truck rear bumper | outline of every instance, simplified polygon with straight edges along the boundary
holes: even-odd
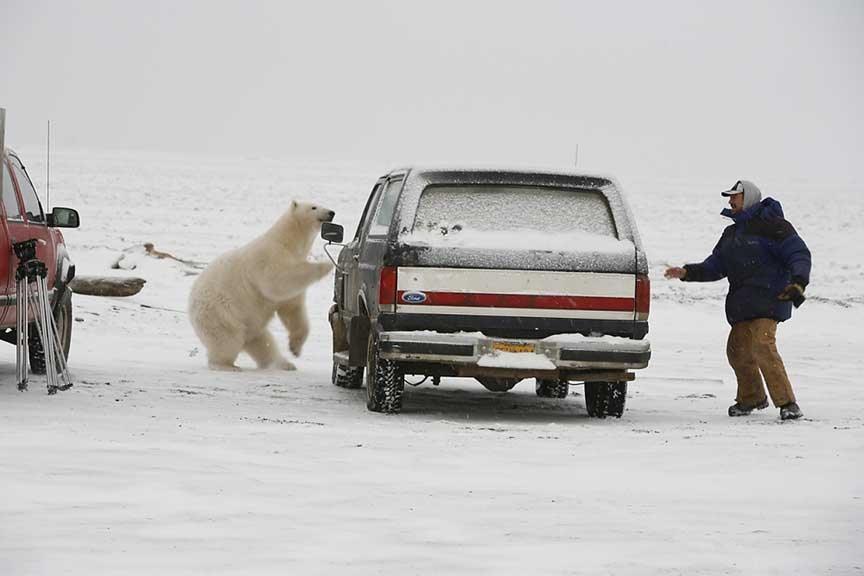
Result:
[[[403,362],[439,363],[459,366],[532,372],[593,370],[598,369],[623,370],[644,368],[648,365],[651,353],[649,341],[608,336],[586,337],[579,335],[557,335],[542,339],[517,339],[491,338],[479,333],[442,333],[426,331],[392,331],[379,333],[380,357]]]

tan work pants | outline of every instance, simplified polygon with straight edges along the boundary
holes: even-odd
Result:
[[[763,376],[774,405],[778,407],[796,401],[794,393],[782,360],[776,348],[776,330],[778,321],[767,318],[761,318],[738,323],[732,326],[727,343],[727,358],[736,375],[738,384],[736,401],[743,406],[755,406],[764,401],[766,397],[762,380]]]

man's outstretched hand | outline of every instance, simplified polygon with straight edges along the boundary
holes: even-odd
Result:
[[[683,279],[686,275],[686,269],[681,267],[670,267],[666,269],[664,274],[665,278],[670,279],[676,278],[679,279]]]
[[[793,304],[797,309],[805,301],[804,288],[800,285],[796,283],[791,283],[784,288],[782,292],[778,295],[778,299],[783,300],[791,300]]]

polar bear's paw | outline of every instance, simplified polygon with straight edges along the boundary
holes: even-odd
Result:
[[[277,361],[274,365],[274,367],[281,370],[292,371],[296,370],[296,366],[291,362],[284,358]]]
[[[301,353],[304,344],[306,340],[306,334],[298,335],[297,336],[293,332],[289,338],[289,349],[295,357],[299,357]]]
[[[225,364],[209,362],[208,365],[209,369],[216,371],[235,372],[240,372],[242,369],[232,364]]]

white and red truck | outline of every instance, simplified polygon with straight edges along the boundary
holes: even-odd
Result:
[[[534,378],[538,396],[565,398],[570,385],[584,383],[587,412],[593,417],[622,416],[632,370],[647,367],[651,352],[647,336],[650,299],[647,259],[632,214],[617,183],[611,178],[581,174],[524,171],[410,168],[391,172],[377,181],[370,194],[356,232],[338,256],[333,305],[329,317],[333,335],[333,384],[349,388],[361,387],[366,372],[367,407],[372,411],[397,412],[401,409],[405,375],[439,377],[473,377],[493,392],[507,391],[523,379]],[[344,229],[337,224],[325,223],[322,238],[341,244]]]

